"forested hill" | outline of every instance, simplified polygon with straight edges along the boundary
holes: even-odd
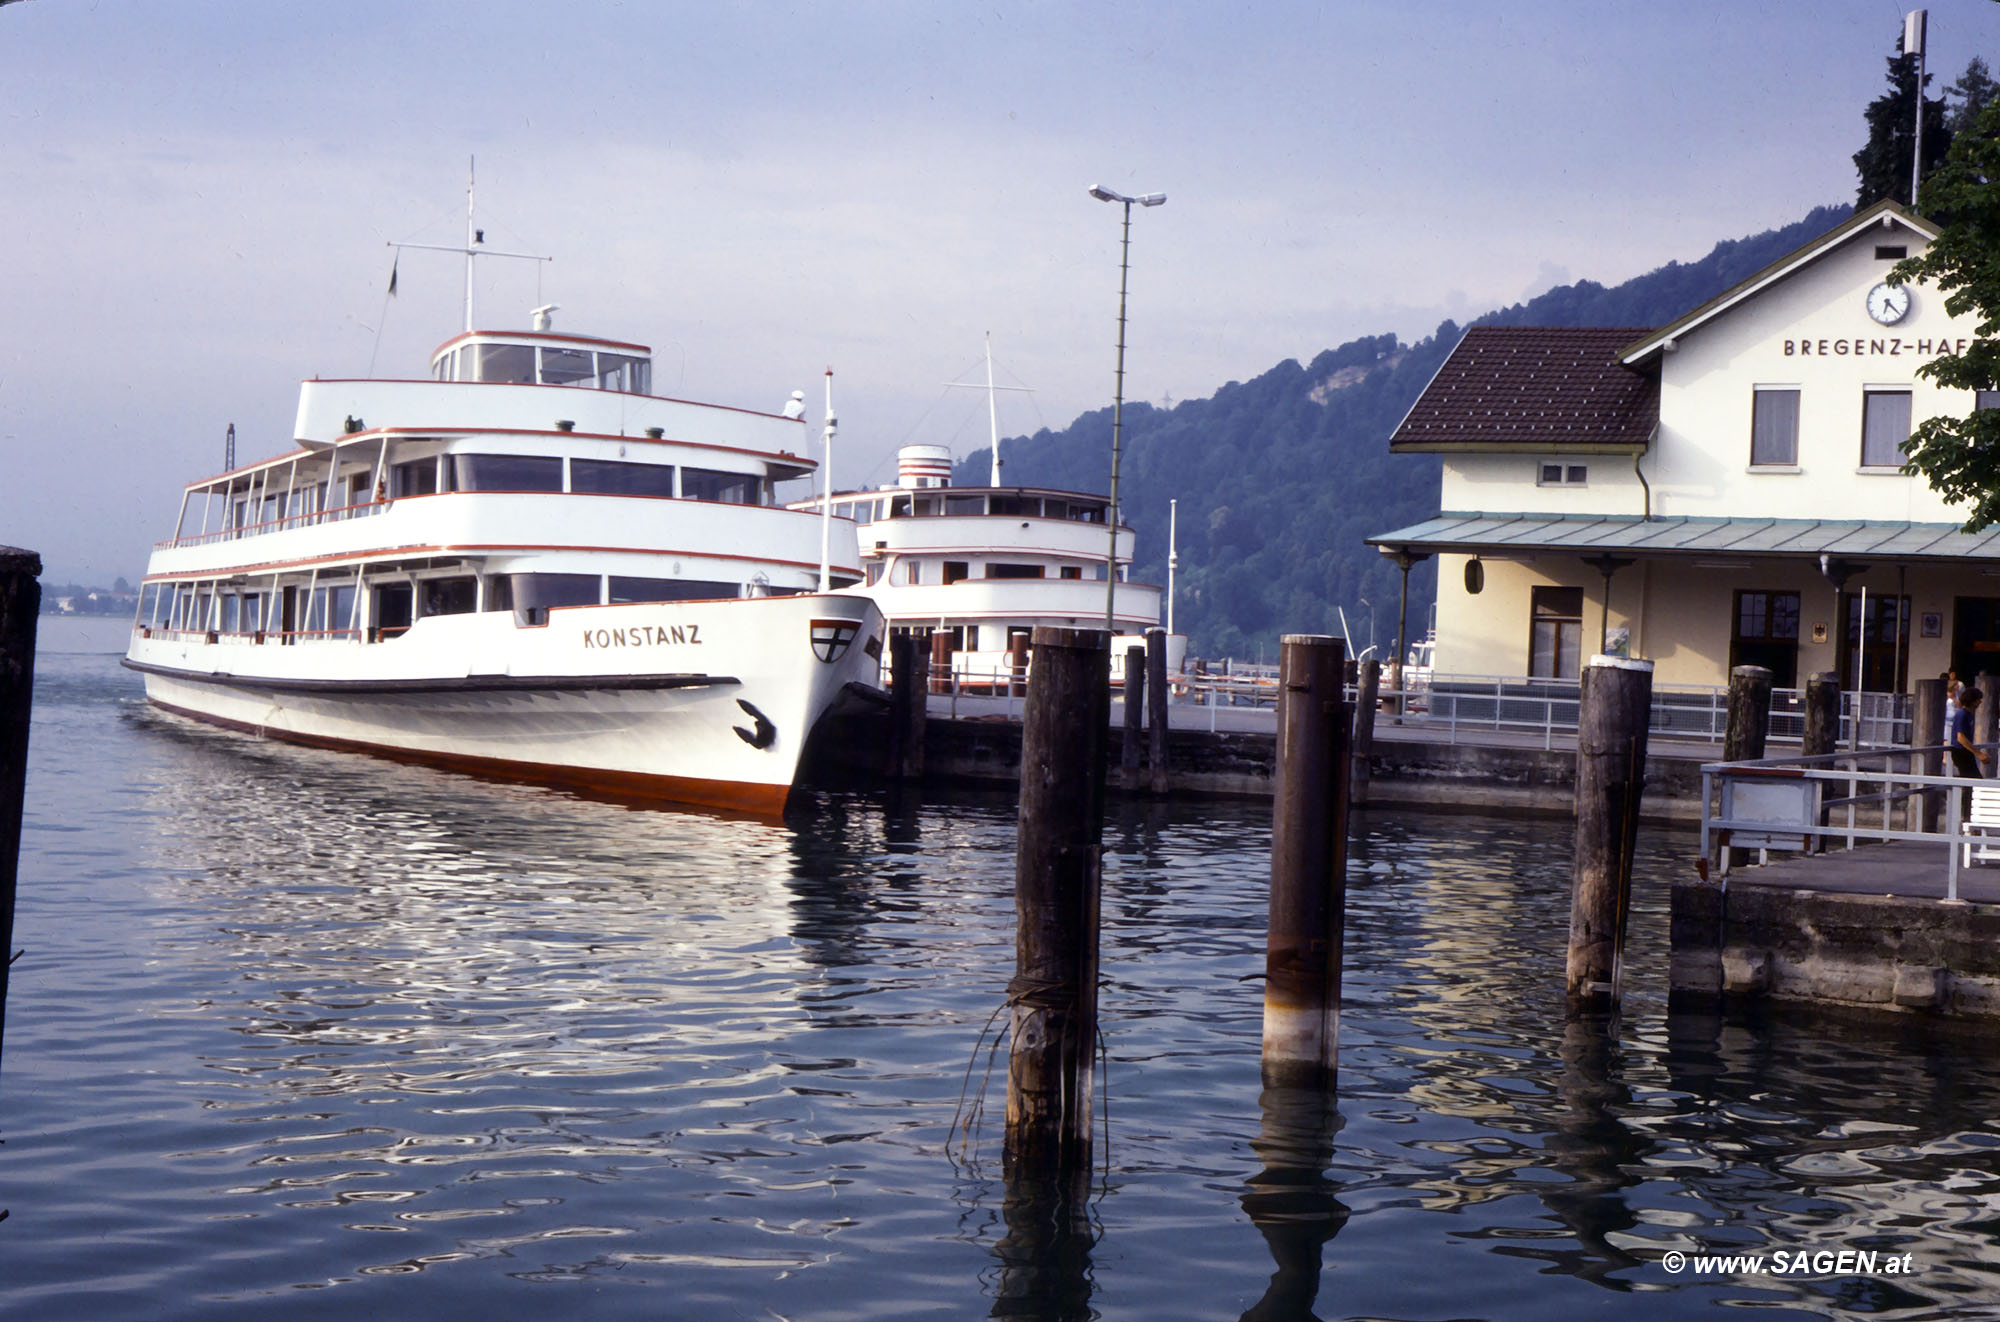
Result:
[[[1357,650],[1375,640],[1385,658],[1394,648],[1400,574],[1363,539],[1418,522],[1438,511],[1439,464],[1435,456],[1390,456],[1387,439],[1464,331],[1449,320],[1413,346],[1390,334],[1357,339],[1321,353],[1306,366],[1289,359],[1250,381],[1229,383],[1207,399],[1183,401],[1168,409],[1127,401],[1124,418],[1120,505],[1139,536],[1136,579],[1165,584],[1170,500],[1179,500],[1176,629],[1190,635],[1190,655],[1272,658],[1281,633],[1339,633],[1342,607]],[[1697,263],[1672,263],[1612,288],[1581,280],[1479,319],[1483,323],[1566,326],[1666,324],[1842,221],[1851,207],[1819,207],[1795,225],[1718,245]],[[1065,430],[1005,440],[1009,483],[1101,492],[1108,488],[1111,407],[1077,417]],[[1416,639],[1427,625],[1435,581],[1434,562],[1411,572],[1410,634]],[[984,448],[957,463],[955,481],[983,485],[990,461]]]

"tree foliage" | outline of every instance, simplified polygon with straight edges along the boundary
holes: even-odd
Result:
[[[1923,253],[1899,263],[1890,275],[1894,282],[1925,281],[1944,295],[1945,310],[1954,316],[1976,315],[1975,335],[1964,353],[1932,358],[1918,373],[1944,387],[1974,392],[2000,389],[2000,255],[2000,115],[2000,101],[1990,101],[1965,131],[1959,134],[1944,165],[1925,183],[1920,200],[1923,213],[1942,231]],[[1921,474],[1946,499],[1967,505],[1966,531],[1978,531],[2000,521],[2000,409],[1973,409],[1965,417],[1937,416],[1920,423],[1904,446],[1906,473]]]
[[[1869,134],[1865,146],[1852,158],[1860,177],[1855,206],[1863,209],[1886,197],[1907,201],[1911,196],[1911,165],[1916,147],[1914,140],[1919,58],[1913,54],[1899,54],[1888,59],[1889,90],[1867,106],[1864,115]],[[1922,174],[1926,177],[1946,159],[1951,136],[1943,98],[1923,98]],[[1926,73],[1922,81],[1928,86],[1932,77]]]

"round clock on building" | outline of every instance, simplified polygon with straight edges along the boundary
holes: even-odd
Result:
[[[1891,325],[1898,323],[1908,314],[1911,304],[1910,292],[1906,286],[1892,286],[1886,283],[1877,283],[1869,292],[1866,298],[1866,305],[1869,315],[1880,324]]]

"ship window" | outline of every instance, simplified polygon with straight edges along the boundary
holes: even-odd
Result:
[[[482,454],[457,454],[452,456],[454,491],[559,492],[563,490],[563,460],[559,457]]]
[[[247,633],[258,633],[261,628],[263,593],[250,593],[244,595],[242,599],[241,621],[240,628]]]
[[[535,350],[533,346],[485,344],[478,346],[478,366],[477,379],[483,382],[531,383],[535,381]]]
[[[650,393],[650,364],[647,358],[601,352],[597,356],[597,385],[601,389],[640,394]]]
[[[612,576],[609,581],[610,589],[609,599],[612,604],[669,602],[739,597],[741,590],[739,584],[732,582],[679,579],[661,579]],[[785,590],[773,589],[767,595],[780,595]]]
[[[379,638],[385,639],[399,636],[413,624],[414,598],[412,586],[408,583],[391,583],[378,586],[374,591],[373,622]]]
[[[984,496],[947,496],[945,503],[945,514],[950,515],[977,515],[986,513]]]
[[[575,458],[570,461],[572,492],[671,498],[674,494],[674,466]]]
[[[1051,499],[1044,499],[1043,504],[1045,517],[1065,519],[1071,517],[1071,507],[1067,501]]]
[[[390,493],[394,498],[433,494],[438,491],[437,461],[434,457],[391,465],[390,474],[391,478]]]
[[[536,573],[511,575],[511,599],[514,610],[545,611],[549,608],[600,604],[601,583],[598,575],[586,574]]]
[[[430,579],[421,582],[422,602],[421,614],[425,617],[471,613],[477,609],[477,578],[472,576]]]
[[[1023,516],[1037,517],[1041,514],[1041,501],[1037,498],[1029,498],[1018,496],[996,496],[991,497],[990,512],[996,515]]]
[[[1078,566],[1065,566],[1060,568],[1060,575],[1061,579],[1078,580],[1082,578],[1082,569]]]
[[[541,380],[543,384],[564,385],[593,380],[595,375],[591,352],[563,348],[541,347]]]
[[[943,566],[943,582],[948,585],[965,580],[969,577],[969,563],[962,561],[944,561]]]
[[[990,579],[1037,579],[1046,577],[1045,566],[1036,564],[990,563],[986,567],[986,577]]]
[[[682,473],[682,493],[685,498],[741,504],[756,504],[759,479],[753,475],[691,468],[683,468]]]

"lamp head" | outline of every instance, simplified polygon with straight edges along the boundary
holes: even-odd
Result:
[[[1131,200],[1100,186],[1093,185],[1089,190],[1090,195],[1099,200],[1108,202],[1127,201]]]
[[[1151,193],[1137,199],[1140,205],[1147,207],[1153,207],[1164,204],[1167,199],[1167,195],[1163,193]]]

